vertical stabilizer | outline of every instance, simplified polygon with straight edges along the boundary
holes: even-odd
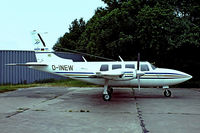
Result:
[[[46,45],[40,33],[39,33],[35,30],[31,32],[31,33],[33,40],[34,49],[36,58],[38,63],[43,63],[56,62],[54,61],[61,62],[65,62],[67,61],[70,62],[68,61],[72,62],[72,60],[68,59],[64,59],[57,56],[52,52],[50,51],[49,50]]]
[[[41,34],[39,33],[35,30],[34,29],[31,33],[33,41],[34,46],[34,50],[37,52],[48,52],[49,50],[46,46],[46,45],[43,39],[42,38]]]
[[[37,62],[41,63],[48,60],[47,56],[51,54],[47,53],[50,52],[48,48],[47,48],[45,43],[43,39],[42,38],[41,34],[35,30],[34,29],[31,33],[32,38],[34,47],[35,54],[36,56]]]

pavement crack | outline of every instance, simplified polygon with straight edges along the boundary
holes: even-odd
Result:
[[[60,95],[56,95],[50,98],[45,99],[47,100],[42,101],[42,103],[53,100],[61,96],[63,96],[63,94],[58,94]]]
[[[180,113],[172,112],[160,113],[157,112],[153,113],[144,113],[142,114],[155,115],[159,115],[157,114],[162,115],[198,115],[196,116],[200,115],[199,113]]]
[[[15,112],[5,117],[8,118],[9,118],[16,115],[24,112],[30,109],[31,108],[17,108],[19,109]]]
[[[137,115],[140,122],[140,125],[142,129],[143,133],[148,133],[150,132],[146,129],[144,121],[142,114],[142,112],[139,107],[139,105],[135,97],[136,105]]]

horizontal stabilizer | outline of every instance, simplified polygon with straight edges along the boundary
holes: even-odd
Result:
[[[29,63],[23,64],[22,63],[16,64],[18,63],[14,64],[16,63],[10,64],[5,64],[8,66],[49,66],[46,64],[39,63],[31,62],[33,63]]]

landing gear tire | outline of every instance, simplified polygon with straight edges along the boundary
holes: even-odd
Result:
[[[169,90],[165,90],[164,92],[164,96],[167,97],[171,97],[171,91]]]
[[[113,92],[113,88],[109,88],[108,91],[108,93],[112,94]]]
[[[110,101],[111,99],[111,94],[103,94],[103,100],[106,101]]]

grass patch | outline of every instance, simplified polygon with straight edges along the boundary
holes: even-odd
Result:
[[[0,85],[0,93],[7,92],[8,91],[12,91],[16,90],[20,88],[27,88],[39,86],[39,84],[20,84],[18,85]]]
[[[41,81],[31,84],[26,84],[10,85],[12,84],[4,85],[0,85],[0,93],[11,91],[14,91],[20,88],[25,88],[36,87],[41,86],[54,87],[58,86],[59,87],[97,87],[97,85],[95,85],[88,83],[76,80],[71,79],[61,80],[54,80],[50,79],[52,80],[47,80]]]

